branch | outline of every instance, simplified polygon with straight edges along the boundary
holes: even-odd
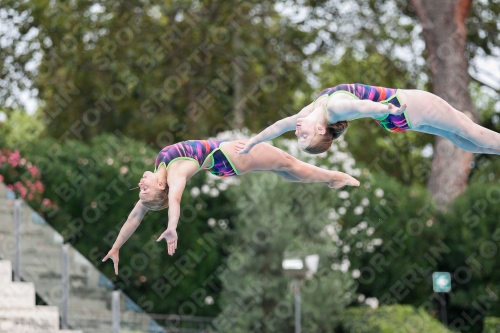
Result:
[[[487,87],[493,90],[497,93],[500,94],[500,89],[497,89],[489,85],[469,74],[469,75],[473,81],[479,83],[479,84]]]

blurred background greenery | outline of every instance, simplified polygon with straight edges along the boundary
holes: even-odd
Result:
[[[498,77],[488,80],[488,65],[499,60],[500,1],[441,1],[434,11],[425,11],[432,1],[374,0],[324,1],[86,1],[2,0],[0,10],[0,96],[1,106],[0,147],[16,152],[38,168],[45,188],[44,196],[58,207],[44,214],[50,224],[149,313],[179,314],[184,301],[200,293],[208,298],[190,315],[214,317],[221,332],[292,332],[294,311],[278,311],[283,304],[292,305],[290,281],[281,271],[281,254],[285,251],[320,254],[320,271],[312,279],[304,281],[303,321],[306,332],[393,332],[404,326],[408,332],[446,332],[440,321],[440,304],[432,290],[432,271],[452,272],[453,292],[446,295],[450,331],[495,333],[496,317],[500,317],[498,255],[500,236],[499,162],[496,156],[476,154],[465,175],[469,186],[444,207],[433,203],[433,192],[427,187],[435,154],[434,137],[420,133],[393,134],[382,130],[373,120],[356,120],[328,153],[316,157],[300,154],[289,133],[273,143],[303,160],[353,174],[363,183],[359,188],[334,191],[317,184],[291,184],[271,175],[257,174],[230,180],[199,174],[191,180],[182,199],[185,209],[179,225],[179,247],[174,258],[167,255],[164,245],[153,242],[168,224],[166,212],[150,213],[121,251],[121,274],[115,278],[111,264],[101,262],[138,197],[133,188],[144,170],[152,169],[156,153],[165,146],[186,139],[245,137],[280,119],[297,112],[325,87],[354,82],[381,86],[440,91],[440,78],[449,74],[449,88],[459,96],[464,88],[483,126],[499,132]],[[435,67],[438,51],[433,48],[432,39],[448,33],[452,47],[462,40],[464,67],[457,66],[443,74]],[[179,257],[193,252],[203,259],[188,267],[179,265]],[[139,253],[147,254],[148,264],[143,270],[133,269],[133,256]],[[462,13],[450,21],[456,34],[438,30],[450,13]],[[183,277],[176,285],[169,283],[173,270]],[[22,180],[22,175],[9,177],[3,168],[6,183]],[[452,57],[441,59],[445,66]]]

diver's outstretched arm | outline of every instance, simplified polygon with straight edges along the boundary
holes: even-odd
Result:
[[[286,132],[295,130],[296,128],[297,119],[303,117],[307,116],[311,111],[313,105],[312,103],[307,106],[303,108],[300,112],[295,115],[282,119],[276,122],[272,125],[268,127],[244,143],[242,142],[235,147],[235,151],[240,154],[246,154],[256,145],[262,142],[268,141],[281,135]]]
[[[143,218],[148,210],[139,200],[129,215],[126,221],[122,227],[116,240],[111,249],[108,253],[102,260],[103,262],[110,258],[113,260],[115,273],[118,276],[119,250],[121,247],[128,239],[134,232],[140,224]]]
[[[173,255],[177,247],[177,242],[178,238],[176,230],[180,216],[180,210],[181,212],[180,204],[183,192],[185,188],[187,180],[186,178],[178,175],[171,175],[167,178],[168,186],[169,186],[168,203],[169,210],[168,211],[168,224],[167,228],[160,236],[157,240],[157,243],[163,239],[167,242],[168,251],[169,255]]]
[[[328,101],[327,108],[326,119],[327,123],[332,124],[341,121],[349,121],[365,117],[381,117],[387,114],[400,115],[406,110],[406,105],[402,105],[400,108],[390,103],[387,105],[381,103],[368,100],[336,100],[332,99]]]

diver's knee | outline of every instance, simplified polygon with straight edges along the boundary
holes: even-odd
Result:
[[[285,152],[281,152],[282,156],[280,163],[280,169],[283,170],[288,170],[292,169],[296,166],[297,166],[298,161],[296,158],[289,154]]]

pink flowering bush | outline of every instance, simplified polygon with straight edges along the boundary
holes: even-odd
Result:
[[[0,181],[6,184],[8,188],[16,194],[16,197],[20,198],[27,202],[30,206],[36,209],[40,213],[51,211],[57,209],[57,205],[47,198],[43,198],[44,187],[41,181],[41,175],[37,167],[25,159],[21,157],[19,150],[11,151],[7,149],[0,149]]]

